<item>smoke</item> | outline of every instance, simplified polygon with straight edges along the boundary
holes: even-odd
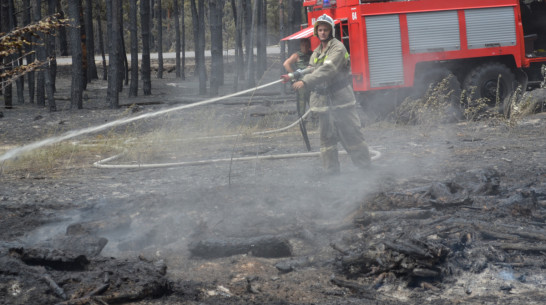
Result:
[[[44,228],[29,236],[29,241],[51,238],[65,233],[68,226],[77,223],[89,225],[93,234],[109,239],[102,255],[118,256],[142,252],[155,253],[169,252],[184,254],[190,242],[209,237],[247,237],[275,235],[309,238],[309,231],[317,239],[321,239],[320,232],[326,227],[351,222],[350,214],[365,206],[364,198],[385,187],[385,180],[394,178],[399,180],[422,173],[424,169],[434,167],[444,160],[445,147],[439,145],[436,137],[445,138],[440,129],[435,130],[433,137],[417,136],[405,127],[389,126],[370,124],[365,131],[369,145],[377,146],[384,156],[374,164],[370,171],[360,171],[353,166],[348,156],[340,156],[342,174],[334,177],[323,176],[320,158],[307,158],[251,161],[200,165],[187,167],[132,170],[96,170],[91,173],[92,180],[82,177],[81,191],[88,188],[96,195],[91,198],[78,197],[73,204],[82,207],[74,214],[58,215],[65,220]],[[119,124],[143,118],[156,118],[152,122],[167,129],[166,136],[148,135],[148,130],[133,132],[141,137],[135,141],[142,145],[133,147],[125,162],[132,163],[188,161],[270,154],[284,154],[304,151],[303,144],[297,127],[286,133],[271,135],[249,136],[248,131],[277,128],[293,122],[297,117],[284,110],[289,107],[295,109],[291,96],[286,96],[287,103],[269,102],[263,97],[263,109],[269,110],[272,114],[253,115],[246,112],[245,102],[220,105],[216,111],[187,110],[159,120],[159,114],[182,109],[188,105],[176,107],[115,122]],[[112,126],[103,125],[70,133],[34,144],[33,148]],[[190,140],[196,136],[241,133],[245,136],[207,140]],[[317,131],[309,128],[312,145],[317,152],[319,142]],[[24,149],[10,152],[0,158],[4,160],[21,153]]]

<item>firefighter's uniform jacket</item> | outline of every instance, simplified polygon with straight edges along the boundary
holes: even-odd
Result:
[[[370,163],[369,151],[364,136],[360,120],[355,108],[356,100],[350,81],[350,68],[349,55],[344,45],[338,40],[334,38],[329,41],[325,49],[322,49],[322,44],[317,47],[311,56],[309,65],[315,68],[312,73],[305,75],[302,79],[307,89],[311,90],[310,110],[319,114],[319,127],[321,143],[321,157],[324,169],[331,174],[339,171],[339,165],[337,143],[341,143],[350,156],[355,165],[362,168],[367,168]]]

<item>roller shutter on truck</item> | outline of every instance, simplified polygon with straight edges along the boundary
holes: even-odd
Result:
[[[407,14],[408,31],[410,48],[411,53],[441,52],[446,51],[460,50],[460,42],[459,23],[457,11],[453,10],[449,11],[444,11],[417,13],[413,13]]]
[[[465,14],[467,33],[468,48],[471,49],[506,46],[512,46],[516,45],[516,35],[514,9],[513,7],[497,7],[495,8],[469,9],[465,10]]]
[[[366,28],[371,87],[375,88],[380,87],[400,85],[404,84],[404,77],[401,40],[399,16],[397,15],[389,15],[369,16],[365,18]]]

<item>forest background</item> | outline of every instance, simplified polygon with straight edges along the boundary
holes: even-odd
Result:
[[[119,95],[126,84],[129,97],[151,94],[153,77],[162,78],[165,70],[163,52],[174,52],[176,56],[174,69],[178,79],[185,80],[187,74],[199,79],[199,95],[218,96],[218,88],[224,84],[225,50],[233,50],[234,91],[255,86],[255,80],[260,78],[267,68],[267,45],[278,45],[281,38],[300,29],[301,25],[306,23],[302,0],[188,0],[119,0],[0,0],[0,83],[5,107],[9,109],[15,104],[34,103],[55,112],[56,107],[54,95],[58,56],[71,56],[71,108],[83,109],[83,93],[88,83],[100,77],[108,82],[107,98],[110,108],[119,108]],[[287,52],[295,51],[297,45],[280,42],[281,61]],[[193,64],[190,71],[186,61],[186,51],[194,51]],[[151,64],[151,53],[157,53],[157,63]],[[205,58],[205,50],[210,50],[210,60]],[[130,60],[139,57],[139,62]]]

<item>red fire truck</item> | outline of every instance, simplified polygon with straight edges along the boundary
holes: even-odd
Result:
[[[336,20],[336,35],[346,46],[350,53],[354,90],[358,93],[368,93],[397,88],[415,88],[422,82],[434,82],[452,72],[463,89],[472,89],[475,98],[487,98],[491,101],[502,100],[514,90],[518,80],[525,87],[539,83],[541,79],[540,67],[546,60],[546,3],[541,0],[404,0],[395,1],[351,0],[305,0],[303,5],[307,10],[309,26],[283,40],[311,37],[313,32],[312,24],[321,15],[326,13]],[[312,44],[315,48],[320,42],[313,36]]]

